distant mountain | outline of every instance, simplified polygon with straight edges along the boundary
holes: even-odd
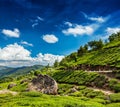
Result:
[[[6,69],[10,68],[5,66],[0,66],[0,70]]]
[[[45,66],[39,65],[33,65],[35,66],[24,67],[12,68],[8,67],[0,66],[0,78],[6,77],[9,76],[17,76],[26,74],[33,70],[33,71],[39,69],[41,69]]]

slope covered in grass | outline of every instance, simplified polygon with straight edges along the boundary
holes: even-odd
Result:
[[[95,87],[101,88],[109,90],[113,90],[115,92],[120,92],[120,82],[115,79],[108,80],[108,78],[106,76],[98,74],[97,72],[93,72],[77,71],[60,71],[58,72],[57,72],[53,74],[53,78],[60,83],[75,84],[79,85],[83,85]]]
[[[105,66],[114,67],[119,69],[120,67],[120,33],[116,33],[118,34],[114,34],[109,37],[109,42],[105,43],[102,43],[101,40],[97,41],[93,41],[87,43],[83,48],[82,45],[78,51],[67,56],[60,62],[60,65],[63,67],[74,67],[80,65],[84,65],[97,66],[95,65]],[[89,47],[92,49],[88,50],[88,48]]]

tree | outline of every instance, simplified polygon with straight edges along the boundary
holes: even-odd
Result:
[[[59,64],[58,60],[55,60],[54,65],[54,67],[58,67],[59,65]]]
[[[117,34],[114,33],[110,36],[109,36],[108,40],[111,42],[115,40],[119,40],[118,39],[120,40],[120,32],[116,33]]]
[[[79,46],[81,47],[79,48],[77,53],[79,57],[80,56],[84,54],[84,53],[88,52],[88,45],[86,43],[83,48],[83,46]]]
[[[70,55],[70,61],[71,59],[74,60],[76,63],[77,61],[77,56],[76,52],[71,54]]]
[[[89,42],[88,43],[89,47],[93,50],[97,50],[102,48],[103,46],[104,45],[102,40],[101,39],[98,41],[94,41],[96,40]]]

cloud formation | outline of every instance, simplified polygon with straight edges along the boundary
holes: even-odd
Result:
[[[20,33],[19,29],[15,28],[13,31],[8,29],[3,29],[2,32],[3,34],[9,37],[19,38],[20,37]]]
[[[0,60],[30,60],[31,59],[30,56],[31,52],[27,50],[23,47],[19,45],[16,43],[8,45],[7,46],[1,49],[0,50]]]
[[[120,27],[113,27],[115,28],[108,27],[106,30],[107,34],[110,35],[114,33],[120,32]]]
[[[25,41],[21,41],[20,44],[29,46],[33,47],[33,44],[31,43],[29,43]]]
[[[99,16],[97,17],[88,17],[89,20],[95,21],[101,23],[105,22],[105,18],[101,17],[103,16]]]
[[[44,19],[42,17],[38,16],[36,17],[34,18],[36,19],[30,19],[30,22],[32,22],[32,28],[33,28],[38,25],[41,24],[39,23],[44,21]]]
[[[33,23],[32,25],[32,29],[33,28],[39,24],[37,23]]]
[[[71,27],[65,30],[62,30],[62,34],[63,33],[66,35],[72,35],[76,36],[83,35],[91,35],[94,31],[93,27],[89,25],[90,26],[85,26],[76,24],[74,27]]]
[[[56,60],[61,61],[64,56],[60,55],[47,54],[49,53],[45,54],[39,53],[39,54],[35,56],[37,57],[31,57],[31,52],[23,47],[24,46],[19,45],[16,43],[12,44],[10,44],[3,48],[1,49],[0,47],[0,65],[4,66],[15,67],[28,66],[37,65],[35,64],[39,65],[37,64],[42,65],[48,65],[46,64],[53,65],[55,61]]]
[[[41,21],[44,21],[44,19],[39,16],[37,16],[37,19]]]
[[[58,42],[58,39],[55,35],[51,34],[45,34],[47,35],[43,35],[43,40],[48,43],[54,43]]]
[[[106,22],[105,21],[109,18],[105,17],[105,18],[101,16],[93,16],[91,17],[86,14],[87,13],[81,12],[84,16],[86,19],[100,23]]]
[[[68,27],[72,27],[74,25],[70,22],[66,22],[63,24],[70,26]]]

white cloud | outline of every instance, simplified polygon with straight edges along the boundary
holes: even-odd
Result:
[[[120,32],[120,27],[116,27],[112,28],[108,27],[106,30],[107,34],[110,35],[114,33]]]
[[[45,34],[47,35],[43,35],[43,40],[47,42],[48,43],[54,43],[58,42],[58,39],[55,35],[51,34]]]
[[[87,18],[93,21],[96,21],[100,23],[106,22],[105,21],[106,19],[101,16],[97,16],[99,17],[89,17]]]
[[[44,19],[39,16],[37,16],[37,19],[41,21],[44,21]]]
[[[19,38],[20,34],[20,31],[16,28],[12,31],[13,30],[3,29],[2,32],[3,34],[9,37],[12,37]]]
[[[12,44],[10,44],[3,48],[1,49],[0,47],[0,65],[4,66],[15,67],[28,66],[37,65],[35,64],[39,65],[37,64],[42,65],[48,65],[46,64],[53,65],[55,61],[56,60],[60,61],[65,57],[61,55],[45,54],[40,53],[35,57],[31,57],[31,52],[23,47],[24,46],[19,45],[16,43]]]
[[[0,49],[0,60],[30,60],[31,59],[30,56],[31,52],[25,49],[23,49],[25,48],[21,46],[16,43],[8,45],[2,49]]]
[[[36,63],[39,64],[37,63],[44,65],[48,65],[46,64],[53,65],[56,60],[59,62],[65,57],[61,55],[45,54],[44,55],[41,53],[39,53],[35,59]]]
[[[91,21],[95,21],[101,23],[105,22],[109,17],[103,17],[101,16],[91,17],[86,14],[87,13],[81,12],[84,16],[85,18],[91,20]]]
[[[93,33],[94,31],[92,24],[91,26],[84,26],[76,24],[74,27],[71,27],[65,30],[62,30],[62,32],[66,35],[72,35],[76,36],[81,35],[89,35]]]
[[[112,28],[108,27],[105,31],[105,35],[104,33],[103,36],[99,35],[97,37],[98,39],[107,40],[111,34],[115,33],[116,34],[118,32],[120,32],[120,27],[116,27]]]
[[[29,46],[33,47],[33,44],[29,43],[25,41],[21,41],[20,44]]]
[[[33,28],[39,24],[37,23],[33,23],[32,25],[32,29]]]
[[[70,22],[66,22],[63,24],[70,26],[68,27],[72,27],[73,24]]]

